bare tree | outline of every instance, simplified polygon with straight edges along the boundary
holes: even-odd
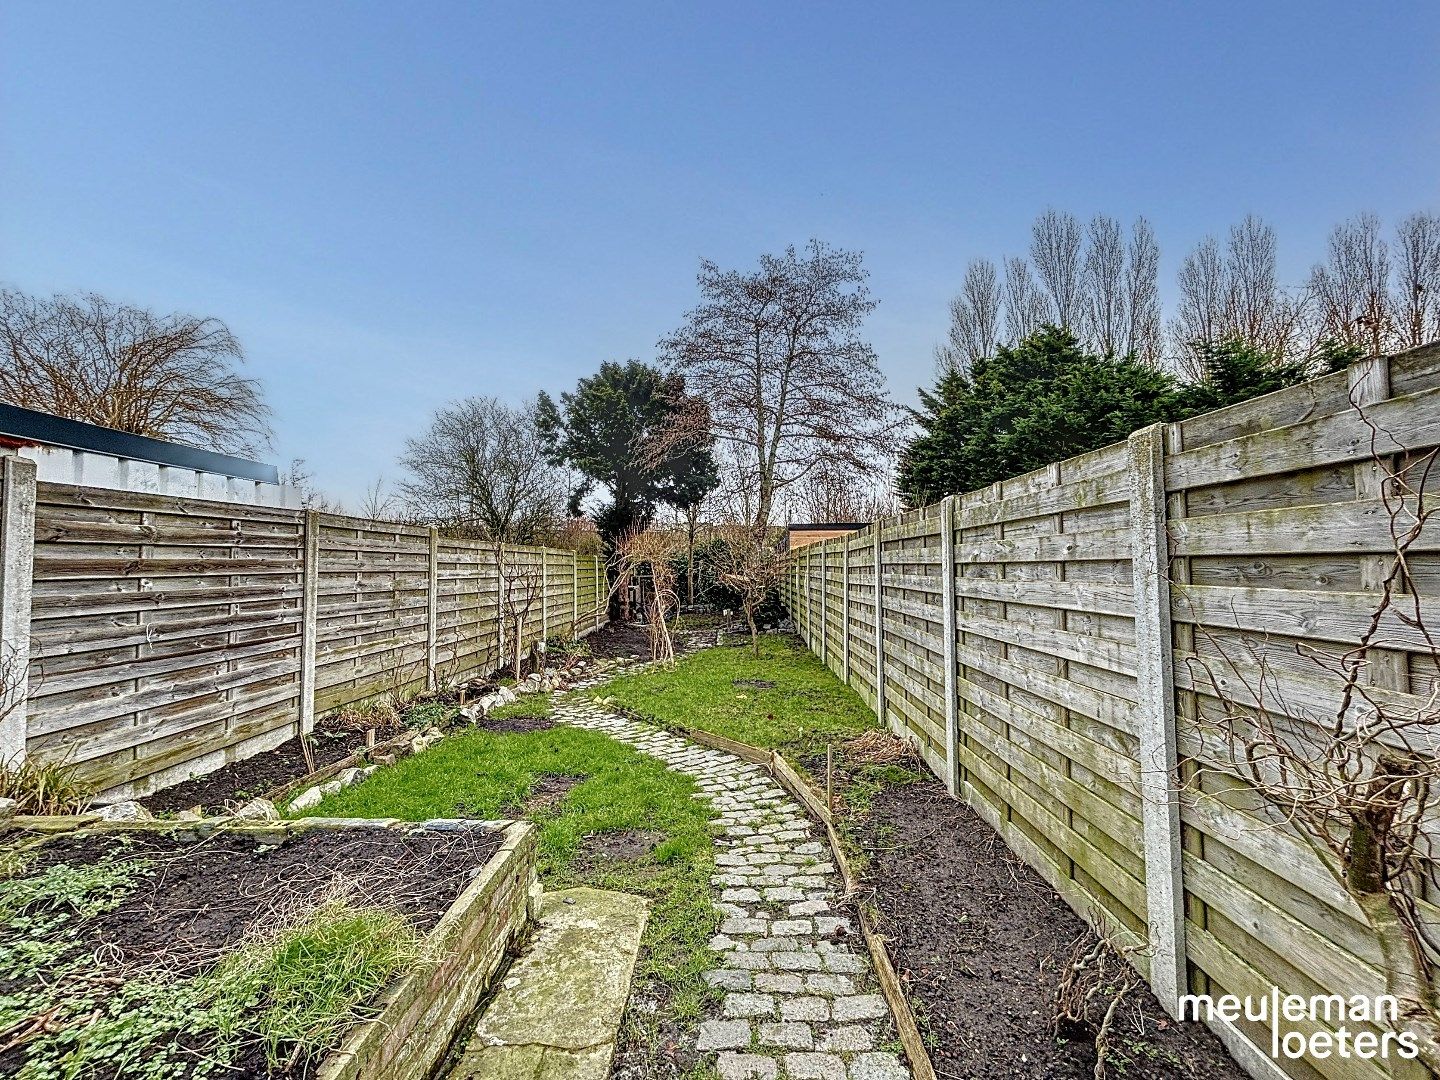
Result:
[[[543,569],[530,551],[518,550],[497,540],[494,550],[498,575],[500,610],[500,634],[499,648],[502,665],[505,658],[507,635],[512,649],[512,674],[517,683],[521,680],[525,628],[535,610],[543,603],[544,585]]]
[[[1183,259],[1177,279],[1179,298],[1177,310],[1171,325],[1171,333],[1176,345],[1183,372],[1194,378],[1200,373],[1195,361],[1197,349],[1223,341],[1228,332],[1225,315],[1228,286],[1225,266],[1218,243],[1213,236],[1207,236]]]
[[[1230,228],[1224,251],[1213,237],[1208,237],[1185,259],[1179,275],[1180,303],[1170,331],[1182,372],[1192,378],[1200,377],[1199,358],[1207,347],[1226,340],[1239,340],[1268,354],[1298,359],[1311,355],[1317,341],[1306,330],[1307,296],[1288,292],[1278,283],[1276,235],[1272,227],[1253,214]]]
[[[1315,266],[1311,275],[1311,288],[1316,300],[1323,336],[1343,344],[1359,346],[1369,355],[1379,355],[1393,338],[1391,330],[1390,273],[1389,247],[1381,234],[1381,225],[1377,216],[1367,212],[1337,226],[1330,235],[1326,263]]]
[[[1124,350],[1151,364],[1159,364],[1162,355],[1163,343],[1158,285],[1159,249],[1149,222],[1140,216],[1132,227],[1128,249],[1125,282],[1126,329]]]
[[[562,518],[569,486],[566,474],[552,464],[537,425],[534,405],[513,408],[492,397],[479,396],[464,399],[437,411],[427,432],[409,440],[400,462],[409,474],[398,486],[405,507],[416,519],[469,531],[506,542],[527,542]]]
[[[788,560],[768,531],[733,525],[722,527],[713,557],[717,580],[737,594],[750,632],[754,654],[759,657],[758,613],[775,593],[788,571]]]
[[[1440,338],[1440,216],[1415,212],[1402,220],[1396,228],[1394,293],[1391,306],[1391,319],[1400,347],[1407,348],[1423,345]]]
[[[1018,257],[1009,257],[1004,260],[1005,281],[1004,296],[1005,330],[1006,338],[1012,344],[1023,340],[1045,323],[1052,320],[1050,308],[1025,259]]]
[[[1048,297],[1053,320],[1057,325],[1074,330],[1080,329],[1083,290],[1082,229],[1073,214],[1047,209],[1032,225],[1031,259],[1037,276]]]
[[[1096,215],[1087,226],[1088,240],[1083,259],[1079,335],[1103,355],[1119,355],[1127,351],[1129,326],[1125,269],[1126,253],[1123,231],[1118,220],[1105,215]]]
[[[392,492],[386,488],[386,479],[382,476],[376,478],[366,489],[357,508],[358,516],[371,520],[386,521],[396,520],[400,517],[397,501]]]
[[[235,372],[245,356],[237,339],[220,319],[179,314],[161,315],[90,293],[42,298],[11,289],[0,289],[0,401],[139,435],[181,442],[224,452],[252,453],[269,444],[270,429],[259,383]]]
[[[873,308],[860,253],[842,251],[813,239],[802,253],[790,246],[781,255],[764,255],[756,272],[727,271],[703,260],[699,277],[702,304],[688,313],[685,325],[659,343],[662,355],[710,407],[717,441],[739,458],[757,483],[752,524],[759,529],[769,523],[778,494],[827,459],[862,473],[874,470],[877,457],[890,451],[895,416],[873,348],[859,336],[864,319]]]
[[[996,267],[989,259],[971,260],[967,267],[961,290],[950,302],[951,323],[946,342],[937,348],[937,366],[942,370],[967,371],[976,360],[993,356],[999,337],[1002,291]]]
[[[677,536],[668,530],[647,529],[626,534],[617,544],[618,570],[615,586],[617,590],[625,591],[637,584],[643,598],[645,617],[651,644],[652,660],[666,664],[674,660],[674,651],[668,621],[678,606],[677,577],[673,563],[680,547]]]
[[[845,471],[831,467],[820,467],[793,488],[788,501],[799,520],[812,523],[851,522],[869,522],[896,512],[897,500],[887,485],[859,482]]]
[[[313,471],[309,468],[305,459],[297,457],[291,459],[290,464],[280,471],[280,484],[295,489],[301,508],[334,514],[344,514],[344,507],[340,501],[329,497],[315,485]]]

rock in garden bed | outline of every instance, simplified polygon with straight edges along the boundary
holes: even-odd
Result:
[[[883,786],[873,797],[868,815],[853,834],[867,852],[867,881],[874,888],[880,923],[897,970],[921,1017],[936,1069],[942,1077],[1089,1080],[1096,1072],[1095,1028],[1104,1014],[1105,992],[1092,999],[1092,1023],[1054,1025],[1056,989],[1078,943],[1095,944],[1087,926],[1043,880],[1012,853],[994,831],[964,804],[950,798],[938,781],[927,779],[904,785]],[[1245,1076],[1213,1034],[1197,1023],[1177,1024],[1166,1015],[1142,983],[1123,997],[1110,1032],[1106,1075],[1133,1080],[1242,1080]],[[1112,952],[1106,970],[1120,982],[1138,976]]]
[[[524,823],[505,828],[444,822],[416,826],[370,822],[314,822],[241,828],[84,826],[58,835],[27,832],[20,818],[0,856],[0,1075],[51,1076],[61,1060],[74,1075],[127,1078],[379,1077],[422,1077],[435,1064],[524,923],[533,870],[534,832]]]

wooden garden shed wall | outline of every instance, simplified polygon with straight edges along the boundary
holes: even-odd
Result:
[[[29,659],[23,686],[10,663],[9,711],[0,723],[0,759],[17,754],[74,762],[84,777],[114,797],[142,794],[282,743],[324,712],[389,690],[493,670],[514,651],[515,626],[499,627],[500,597],[496,553],[488,543],[440,537],[436,530],[313,512],[34,482],[33,464],[6,454],[0,501],[0,655]],[[506,547],[503,561],[515,595],[535,595],[520,641],[522,652],[548,635],[590,631],[604,620],[604,569],[596,556],[532,547]]]
[[[1204,766],[1215,761],[1214,728],[1195,721],[1223,710],[1217,682],[1234,704],[1249,704],[1246,687],[1265,687],[1268,708],[1310,726],[1338,711],[1340,678],[1319,662],[1358,643],[1393,559],[1390,515],[1381,496],[1386,470],[1418,464],[1440,443],[1440,346],[1358,363],[1344,372],[1193,419],[1138,432],[1130,440],[877,523],[861,533],[808,546],[794,556],[784,598],[805,640],[896,732],[916,740],[929,767],[973,807],[1080,912],[1152,947],[1136,961],[1171,1009],[1181,993],[1382,994],[1378,950],[1351,902],[1306,845],[1249,795]],[[1421,632],[1397,620],[1386,624],[1367,673],[1377,695],[1398,710],[1432,709],[1437,671]],[[1242,1022],[1219,1032],[1254,1075],[1277,1076],[1267,1028]],[[1430,531],[1410,551],[1424,610],[1440,615],[1440,532]],[[1353,1079],[1417,1074],[1336,1057],[1283,1064],[1286,1076]],[[1191,793],[1178,798],[1170,780],[1175,747]]]

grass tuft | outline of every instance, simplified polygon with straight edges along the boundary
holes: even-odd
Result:
[[[79,778],[75,766],[58,761],[39,761],[29,757],[0,764],[0,798],[16,799],[15,813],[25,815],[59,815],[83,812],[89,805],[95,793],[94,788]]]
[[[216,1017],[234,1017],[230,1025],[242,1038],[258,1040],[264,1048],[267,1064],[272,1070],[318,1056],[339,1044],[346,1030],[375,1013],[371,1003],[389,981],[420,958],[420,935],[397,913],[382,909],[357,909],[333,900],[269,939],[255,940],[223,960],[209,977],[215,993],[211,1009]]]

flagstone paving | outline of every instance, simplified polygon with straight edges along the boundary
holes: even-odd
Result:
[[[843,883],[820,833],[797,804],[761,767],[628,717],[593,701],[561,699],[553,707],[554,720],[601,732],[633,746],[694,779],[717,816],[715,903],[724,918],[710,945],[720,962],[706,977],[723,995],[719,1017],[700,1023],[696,1050],[717,1052],[716,1067],[723,1080],[908,1080],[910,1073],[900,1057],[884,1048],[894,1040],[887,1004],[876,988],[868,950],[842,903]]]

